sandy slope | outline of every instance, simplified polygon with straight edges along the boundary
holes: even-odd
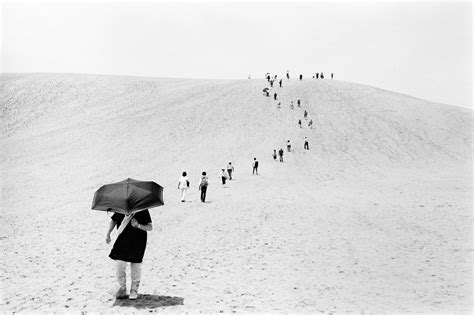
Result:
[[[268,311],[279,312],[382,311],[421,312],[464,311],[471,310],[471,111],[432,103],[399,94],[341,81],[312,80],[284,82],[283,88],[274,88],[283,106],[278,110],[275,100],[262,96],[263,80],[239,81],[141,78],[79,75],[13,74],[1,76],[2,150],[1,273],[3,310],[10,311],[120,311],[153,310],[163,312],[204,311]],[[151,210],[155,230],[149,234],[139,301],[116,303],[112,295],[116,287],[113,262],[107,258],[110,247],[103,242],[108,220],[107,214],[89,210],[93,193],[103,184],[129,177],[156,181],[165,187],[165,206]],[[176,179],[186,169],[194,186],[185,204],[179,202]],[[207,204],[200,204],[196,184],[203,169],[212,175]],[[223,189],[218,182],[218,172],[230,159],[236,167],[235,180]],[[288,138],[293,141],[294,153],[286,154],[284,163],[272,161],[271,150],[283,147]],[[297,121],[305,108],[314,122],[314,129],[298,128]],[[251,176],[251,159],[260,158],[260,176]],[[301,98],[303,107],[290,110],[289,101]],[[309,137],[311,151],[303,151],[303,136]]]

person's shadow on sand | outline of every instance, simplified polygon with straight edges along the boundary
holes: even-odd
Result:
[[[128,307],[133,307],[139,309],[152,309],[161,307],[165,307],[177,305],[183,305],[184,301],[184,298],[179,297],[163,296],[143,294],[140,294],[136,300],[123,299],[119,299],[115,300],[113,306]]]

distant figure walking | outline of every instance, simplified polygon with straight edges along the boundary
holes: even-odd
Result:
[[[333,75],[334,76],[332,72],[331,74],[331,79],[333,79]]]
[[[277,157],[277,153],[275,148],[273,151],[272,157],[273,156],[274,161],[276,161]]]
[[[277,108],[281,108],[281,102],[279,102],[278,101]]]
[[[297,106],[300,107],[301,107],[301,102],[299,98],[297,101]]]
[[[283,162],[283,156],[284,152],[282,148],[280,148],[279,152],[280,162]]]
[[[324,75],[321,71],[321,76],[320,74],[321,79],[324,79]]]
[[[307,137],[305,137],[304,140],[304,149],[309,150],[309,143]]]
[[[302,128],[302,123],[300,119],[299,118],[298,123],[299,127]]]
[[[289,139],[287,142],[287,151],[290,152],[291,152],[291,143]]]
[[[268,73],[267,72],[266,77],[267,81],[270,82],[270,74]]]
[[[274,100],[277,100],[277,93],[274,93]]]
[[[304,119],[307,119],[307,116],[308,114],[306,110],[304,110]]]
[[[316,73],[316,79],[319,79],[319,73]]]
[[[199,184],[198,189],[200,190],[201,194],[200,199],[201,197],[201,202],[205,202],[207,190],[208,184],[209,184],[208,179],[206,172],[202,172],[202,175],[199,181]]]
[[[229,180],[232,180],[232,173],[234,172],[234,168],[231,162],[229,160],[227,167],[227,172],[229,176]]]
[[[253,175],[258,175],[258,169],[259,163],[257,159],[255,157],[252,163],[252,169],[253,167],[252,174]]]
[[[282,79],[280,79],[279,82],[279,86],[281,89],[282,85]]]
[[[273,87],[273,82],[274,82],[272,78],[269,82],[270,82],[270,86]]]
[[[226,168],[222,168],[220,173],[219,176],[221,179],[223,187],[225,187],[226,181],[228,178],[228,174],[226,170],[224,169]]]
[[[287,69],[286,76],[288,80],[290,79],[290,75],[288,70]]]
[[[301,81],[303,77],[303,75],[301,73],[299,77],[300,81]]]
[[[187,172],[183,172],[178,182],[178,190],[181,190],[181,202],[185,202],[185,198],[187,189],[188,189],[190,184],[188,179],[187,176]]]
[[[311,119],[308,124],[308,126],[312,129],[313,122],[312,119]]]

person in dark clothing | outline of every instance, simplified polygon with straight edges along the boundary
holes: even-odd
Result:
[[[231,162],[229,160],[227,167],[227,172],[229,176],[229,180],[232,180],[232,174],[235,170]]]
[[[274,161],[276,161],[277,157],[277,153],[275,148],[273,151],[272,157],[273,156]]]
[[[316,73],[316,79],[319,79],[319,73]]]
[[[331,73],[331,79],[333,79],[333,73]]]
[[[280,162],[283,162],[283,156],[284,152],[282,148],[280,148],[279,152]]]
[[[282,79],[280,79],[279,82],[279,86],[282,87]]]
[[[311,119],[308,124],[308,126],[312,129],[313,122],[312,119]]]
[[[138,295],[138,290],[141,279],[141,267],[147,243],[147,231],[153,230],[152,221],[148,209],[146,209],[130,215],[126,215],[119,213],[113,213],[106,236],[106,242],[108,245],[111,241],[110,235],[116,225],[119,232],[117,238],[109,255],[110,258],[116,261],[116,274],[120,287],[116,294],[116,299],[122,299],[126,297],[126,269],[127,263],[131,263],[131,286],[129,299],[137,299]]]
[[[274,93],[274,100],[277,100],[277,93]]]
[[[273,83],[274,81],[272,79],[268,82],[270,82],[270,86],[273,87]]]
[[[286,76],[289,81],[290,77],[289,72],[287,69]]]
[[[201,201],[201,202],[205,202],[207,190],[208,184],[208,178],[206,172],[202,172],[202,175],[200,179],[198,188],[201,192],[201,197],[200,195]]]
[[[303,75],[301,73],[299,77],[300,81],[301,81],[303,77]]]
[[[298,120],[299,127],[302,128],[302,125],[301,120]]]
[[[304,110],[304,119],[307,119],[307,114],[308,114],[306,110]]]
[[[321,71],[321,76],[320,74],[321,79],[324,79],[324,75]]]
[[[304,140],[304,149],[309,150],[309,143],[307,137],[305,137]]]
[[[256,174],[257,176],[258,174],[258,169],[259,163],[257,159],[255,157],[252,163],[253,170],[252,171],[252,175]]]
[[[301,102],[299,98],[297,101],[298,108],[299,107],[301,107]]]
[[[267,97],[271,96],[269,95],[269,91],[267,91],[269,90],[265,91]]]

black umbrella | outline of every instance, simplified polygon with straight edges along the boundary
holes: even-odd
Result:
[[[109,211],[121,213],[127,215],[143,210],[164,205],[163,196],[163,187],[152,181],[141,181],[128,178],[125,180],[120,182],[104,185],[95,192],[92,204],[92,209],[95,210]]]

